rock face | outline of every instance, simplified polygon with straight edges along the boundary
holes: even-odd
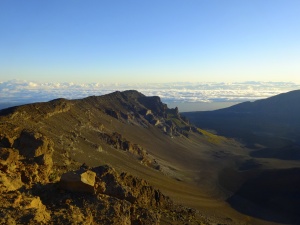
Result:
[[[87,221],[86,224],[143,224],[156,225],[160,224],[162,217],[169,218],[178,224],[182,224],[189,220],[193,224],[198,224],[195,217],[196,211],[176,205],[169,198],[153,187],[146,181],[126,173],[118,173],[111,167],[106,165],[93,168],[88,168],[82,167],[78,170],[63,174],[60,183],[59,188],[68,191],[67,193],[58,195],[59,191],[51,190],[41,196],[51,207],[53,214],[51,221],[55,223],[65,223],[67,220],[73,223]],[[85,182],[82,176],[87,176],[90,182]],[[85,209],[79,208],[78,205],[83,205]],[[62,212],[64,212],[64,217],[60,217]],[[84,193],[90,193],[85,196]],[[177,214],[181,214],[179,218]]]
[[[155,115],[162,117],[166,117],[166,115],[167,105],[162,103],[159,97],[158,96],[154,96],[152,97],[141,97],[137,100],[142,104],[146,107],[146,108],[151,110]]]
[[[163,207],[167,206],[172,203],[170,199],[162,194],[159,190],[155,190],[147,181],[132,176],[126,173],[117,174],[117,172],[112,168],[108,166],[101,166],[93,169],[97,175],[96,189],[96,193],[106,194],[129,202],[136,205],[149,207]]]
[[[14,143],[7,144],[7,142],[3,142],[6,147],[0,147],[0,200],[1,204],[0,215],[0,224],[46,224],[50,219],[50,214],[45,205],[41,201],[39,197],[24,192],[21,190],[30,190],[37,184],[41,185],[49,183],[49,176],[52,171],[52,149],[53,143],[41,134],[27,131],[23,131],[15,140]],[[15,138],[9,138],[9,140],[13,140]]]
[[[99,138],[105,142],[110,146],[116,149],[118,149],[129,152],[130,153],[143,163],[143,164],[156,169],[159,166],[153,157],[148,154],[147,151],[137,144],[135,144],[129,141],[120,134],[116,132],[114,132],[111,134],[105,133],[103,132],[98,134]]]
[[[145,127],[154,126],[158,127],[166,134],[170,136],[179,136],[183,135],[187,136],[186,133],[187,128],[190,127],[189,123],[186,119],[182,118],[177,107],[174,109],[168,109],[167,105],[161,102],[161,99],[157,96],[148,97],[141,94],[135,91],[127,91],[123,92],[117,92],[106,95],[105,97],[115,103],[115,105],[109,105],[109,109],[105,107],[104,112],[108,115],[115,119],[125,122],[134,124]]]

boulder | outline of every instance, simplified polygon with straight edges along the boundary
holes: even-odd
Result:
[[[93,193],[95,192],[94,189],[96,174],[95,172],[88,170],[81,169],[77,171],[71,171],[66,173],[61,176],[60,184],[60,188],[66,190],[74,192],[78,192]]]
[[[34,132],[26,130],[23,130],[19,137],[15,142],[14,144],[14,148],[18,149],[20,154],[26,157],[35,157],[39,156],[43,154],[48,154],[53,151],[53,142],[46,137],[39,133]]]

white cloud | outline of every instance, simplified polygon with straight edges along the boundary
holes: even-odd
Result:
[[[120,85],[114,84],[109,85],[98,83],[79,84],[71,83],[37,83],[28,81],[10,80],[12,81],[0,82],[0,103],[17,102],[23,103],[24,102],[47,101],[57,98],[77,99],[93,95],[102,95],[116,91],[131,90],[137,90],[148,96],[160,96],[165,103],[184,102],[239,102],[266,98],[280,93],[298,89],[300,89],[300,86],[294,83],[274,82],[254,82],[232,83],[161,83],[157,84],[153,83],[149,84],[124,84]]]

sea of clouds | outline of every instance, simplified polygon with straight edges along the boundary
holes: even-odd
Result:
[[[57,98],[76,99],[94,95],[98,96],[116,91],[131,90],[137,90],[148,96],[160,96],[163,102],[168,103],[173,103],[220,102],[238,102],[251,101],[269,97],[281,93],[293,90],[300,89],[300,85],[295,83],[287,82],[255,82],[251,81],[247,82],[225,83],[223,82],[215,83],[209,82],[193,83],[189,82],[171,83],[127,84],[112,84],[90,83],[86,84],[66,83],[40,83],[28,81],[14,80],[0,82],[0,103],[7,103],[14,104],[47,101]]]

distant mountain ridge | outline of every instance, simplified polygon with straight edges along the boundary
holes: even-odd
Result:
[[[212,111],[181,113],[198,126],[215,131],[219,134],[240,139],[252,146],[255,143],[269,147],[281,148],[288,145],[299,144],[300,134],[300,90],[293,91],[281,94],[265,99],[259,100],[252,102],[245,102],[223,109]]]
[[[285,93],[284,93],[265,99],[257,100],[253,102],[246,102],[242,103],[223,109],[215,110],[218,112],[225,112],[248,113],[261,113],[276,114],[280,114],[299,115],[300,113],[300,90],[297,90]]]

